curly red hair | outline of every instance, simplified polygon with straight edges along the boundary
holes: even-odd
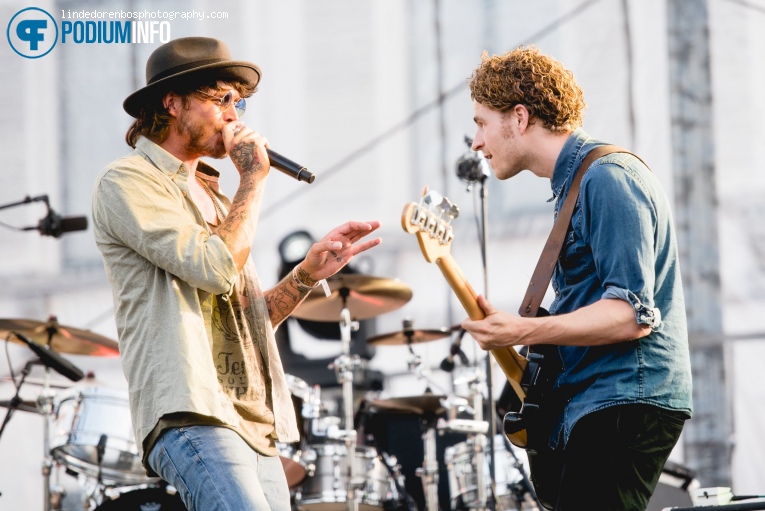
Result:
[[[534,46],[518,48],[502,55],[490,56],[485,50],[481,56],[482,63],[473,73],[470,83],[471,98],[479,103],[502,112],[506,112],[516,105],[521,104],[527,108],[532,118],[538,118],[544,127],[552,131],[571,131],[581,126],[585,104],[582,91],[575,81],[572,72],[566,70],[560,62],[542,53]]]

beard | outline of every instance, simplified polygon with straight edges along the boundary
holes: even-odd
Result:
[[[194,120],[184,113],[179,117],[175,127],[178,133],[186,138],[186,150],[190,153],[220,159],[224,158],[227,154],[223,140],[221,135],[220,140],[215,136],[220,134],[220,130],[216,130],[208,124],[198,120]]]

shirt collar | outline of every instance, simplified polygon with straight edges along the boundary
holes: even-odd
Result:
[[[163,173],[171,177],[178,173],[181,169],[185,169],[185,165],[180,160],[146,137],[140,136],[136,144],[136,150],[146,158],[159,170]]]
[[[554,198],[559,196],[566,183],[570,181],[583,158],[582,149],[584,145],[591,137],[580,127],[573,131],[565,143],[556,161],[551,181],[551,187],[553,192]]]
[[[159,170],[163,173],[171,177],[183,169],[185,170],[185,164],[180,160],[154,142],[141,135],[136,143],[136,150],[146,158]],[[199,176],[209,183],[215,183],[216,189],[220,173],[211,166],[200,160],[197,165],[197,176]]]

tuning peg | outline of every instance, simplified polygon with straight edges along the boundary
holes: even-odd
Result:
[[[423,198],[423,203],[427,204],[431,208],[436,205],[442,204],[444,198],[438,191],[430,190]]]

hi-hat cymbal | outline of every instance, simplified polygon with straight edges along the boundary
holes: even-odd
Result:
[[[11,335],[11,331],[16,331],[27,337],[32,341],[43,346],[47,346],[50,337],[50,348],[59,353],[110,357],[119,355],[118,342],[88,330],[84,330],[58,324],[56,317],[51,317],[47,322],[25,319],[0,319],[0,338],[14,342],[21,343],[15,336]]]
[[[377,277],[359,274],[337,274],[327,280],[331,293],[327,298],[321,286],[313,290],[306,299],[292,314],[295,318],[313,321],[338,322],[344,305],[349,309],[351,319],[356,320],[367,319],[400,308],[412,298],[412,291],[407,285],[397,279]]]
[[[391,398],[387,399],[377,399],[372,401],[371,405],[379,409],[393,412],[417,414],[418,415],[423,415],[427,413],[440,414],[445,412],[446,408],[440,401],[448,396],[429,394],[422,394],[424,395]]]
[[[402,345],[422,343],[444,338],[450,335],[450,330],[445,328],[435,329],[423,330],[419,329],[405,330],[378,335],[367,339],[367,343],[377,346]]]

